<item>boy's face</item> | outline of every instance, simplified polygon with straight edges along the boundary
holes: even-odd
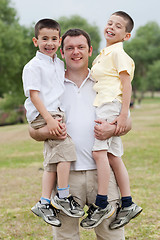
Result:
[[[126,29],[127,21],[123,18],[119,16],[115,15],[111,15],[104,30],[104,36],[106,40],[107,44],[107,46],[109,46],[113,44],[118,42],[122,42],[128,40],[130,38],[131,34],[127,32],[126,33]]]
[[[87,67],[88,69],[88,59],[92,54],[92,46],[89,50],[88,42],[87,44],[87,39],[82,35],[78,36],[67,36],[64,40],[63,45],[64,45],[63,49],[63,53],[61,49],[61,52],[62,58],[65,58],[66,65],[67,69],[78,70],[83,69]]]
[[[44,54],[49,56],[53,58],[61,43],[61,40],[59,36],[59,31],[55,29],[46,28],[42,28],[39,32],[38,39],[34,37],[33,40],[33,44],[34,42],[35,47],[39,47],[39,51]]]

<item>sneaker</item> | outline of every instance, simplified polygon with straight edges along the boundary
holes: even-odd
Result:
[[[36,215],[40,217],[47,223],[53,226],[60,227],[61,225],[61,224],[60,220],[56,217],[56,209],[50,204],[41,204],[40,200],[36,205],[31,208],[31,211]]]
[[[81,208],[80,207],[80,206],[74,199],[72,195],[70,195],[66,198],[62,198],[61,200],[58,196],[59,195],[55,195],[55,196],[52,201],[51,203],[53,206],[54,207],[58,209],[63,211],[66,214],[71,217],[82,217],[85,213],[83,209]]]
[[[132,203],[132,205],[128,207],[123,207],[125,208],[119,207],[117,210],[116,217],[115,219],[109,226],[111,230],[120,228],[121,227],[122,227],[128,223],[129,223],[130,220],[136,217],[141,213],[143,209],[135,204],[136,203]]]
[[[110,204],[107,205],[107,207],[103,209],[99,207],[94,204],[92,204],[89,208],[87,212],[88,216],[84,219],[82,220],[80,224],[82,228],[89,229],[97,227],[103,220],[108,218],[112,216],[113,215],[115,211],[114,207]]]

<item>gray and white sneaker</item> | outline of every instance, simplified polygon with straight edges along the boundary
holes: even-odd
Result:
[[[134,203],[132,203],[132,205],[128,207],[123,207],[125,208],[119,207],[117,210],[116,217],[114,221],[109,225],[110,230],[117,229],[124,226],[128,223],[129,223],[130,220],[136,217],[141,213],[143,209]]]
[[[84,211],[80,206],[74,199],[72,195],[70,195],[66,198],[62,198],[62,199],[57,196],[59,195],[55,195],[51,202],[52,205],[59,210],[61,210],[67,215],[71,217],[82,217],[85,213]]]
[[[92,204],[89,208],[87,212],[88,216],[84,219],[82,220],[80,224],[82,228],[89,229],[97,227],[103,220],[108,218],[112,216],[113,215],[115,211],[114,207],[110,204],[107,205],[107,207],[103,209],[99,207],[94,204]]]
[[[40,200],[36,205],[31,208],[31,211],[36,215],[40,217],[47,223],[53,226],[60,227],[61,225],[61,224],[60,220],[56,217],[57,211],[51,204],[41,204]]]

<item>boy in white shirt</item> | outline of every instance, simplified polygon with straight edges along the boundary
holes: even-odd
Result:
[[[35,36],[33,39],[34,46],[39,48],[35,57],[26,64],[23,70],[23,83],[25,95],[27,98],[25,102],[27,120],[32,128],[37,129],[47,125],[50,134],[57,135],[57,136],[61,135],[62,131],[65,126],[64,121],[65,116],[64,115],[60,108],[60,98],[64,92],[64,65],[62,61],[57,58],[56,52],[61,44],[60,31],[60,26],[55,20],[49,19],[41,19],[35,26]],[[61,226],[61,221],[57,218],[55,206],[51,205],[51,194],[57,180],[58,184],[57,188],[58,192],[54,198],[56,199],[56,207],[72,217],[80,217],[84,215],[84,211],[69,193],[69,188],[68,184],[70,168],[70,164],[72,161],[76,161],[75,147],[69,135],[65,140],[48,140],[44,144],[48,145],[52,147],[52,152],[48,152],[44,154],[44,170],[42,182],[42,195],[40,201],[31,209],[33,213],[40,217],[42,217],[45,222],[57,227]],[[55,162],[56,164],[56,170],[55,167]]]
[[[95,82],[94,89],[97,94],[94,103],[96,110],[97,119],[100,120],[95,122],[101,125],[101,119],[106,120],[112,124],[116,124],[116,128],[115,135],[123,133],[126,129],[132,90],[131,83],[135,68],[133,60],[127,55],[123,49],[123,41],[127,41],[131,35],[130,33],[133,27],[134,23],[131,17],[125,12],[120,11],[112,14],[104,30],[104,34],[107,45],[100,53],[94,61],[91,71],[91,75]],[[89,215],[81,222],[81,226],[85,228],[90,228],[98,226],[104,219],[112,216],[114,209],[108,202],[107,192],[110,175],[110,166],[112,167],[121,192],[121,206],[117,211],[116,219],[110,224],[110,229],[117,229],[127,224],[130,220],[138,215],[142,210],[142,208],[133,203],[130,191],[130,187],[128,173],[122,160],[121,157],[123,153],[123,146],[120,137],[115,136],[103,141],[101,141],[96,139],[93,147],[93,156],[96,162],[98,178],[98,192],[95,203],[90,208]],[[107,153],[107,151],[111,156],[108,160]]]

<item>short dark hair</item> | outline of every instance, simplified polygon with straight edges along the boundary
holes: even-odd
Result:
[[[38,38],[39,32],[39,31],[44,28],[53,29],[57,29],[55,30],[59,31],[59,37],[61,34],[61,29],[59,23],[52,19],[42,19],[38,21],[35,26],[35,37]]]
[[[64,45],[64,41],[67,36],[73,37],[83,35],[86,39],[88,44],[89,50],[91,46],[91,41],[90,37],[88,33],[81,29],[80,29],[72,28],[74,29],[70,29],[63,34],[62,37],[61,48],[63,52]]]
[[[126,29],[127,30],[125,31],[130,33],[132,30],[134,26],[134,22],[132,18],[126,13],[122,11],[118,11],[114,13],[111,15],[116,15],[121,17],[125,20],[127,21]]]

